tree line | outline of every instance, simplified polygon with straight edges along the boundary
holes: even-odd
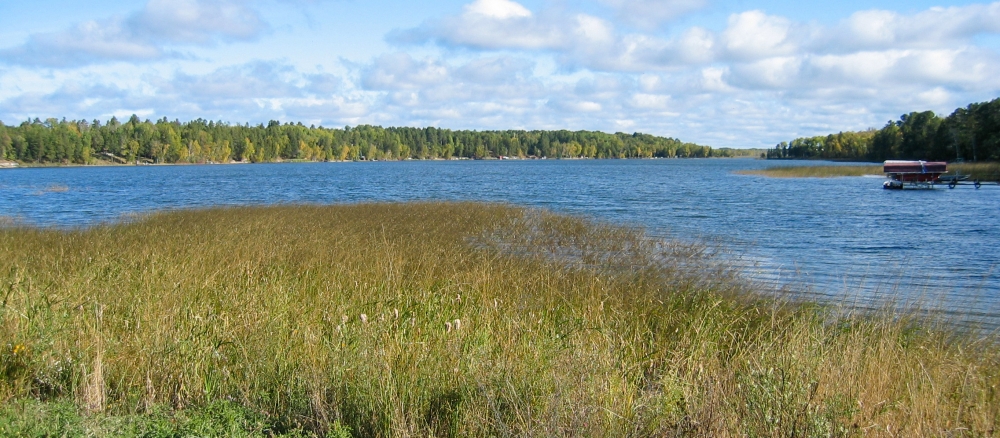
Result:
[[[889,159],[911,159],[951,161],[1000,161],[1000,97],[991,101],[971,104],[964,108],[958,108],[949,116],[942,118],[931,111],[913,112],[901,116],[899,120],[888,122],[883,128],[854,132],[842,132],[825,136],[802,138],[780,143],[765,153],[766,158],[785,159],[845,159],[871,161],[881,161]]]
[[[113,117],[107,122],[78,120],[36,119],[24,122],[17,126],[6,126],[0,121],[0,159],[34,163],[90,164],[98,160],[128,163],[163,163],[266,162],[292,160],[330,161],[339,160],[378,160],[512,157],[587,158],[715,157],[737,155],[740,151],[729,149],[714,150],[710,147],[647,134],[608,133],[585,131],[532,131],[516,130],[494,131],[451,130],[438,128],[388,127],[364,125],[334,129],[273,121],[265,125],[236,125],[199,119],[184,123],[163,118],[154,122],[133,116],[123,124]]]

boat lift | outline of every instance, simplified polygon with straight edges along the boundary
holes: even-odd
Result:
[[[883,189],[929,189],[939,185],[947,185],[951,190],[960,185],[969,185],[978,189],[983,185],[991,184],[997,186],[1000,182],[982,182],[977,179],[969,181],[970,175],[947,174],[947,162],[912,161],[904,160],[885,160],[883,168],[888,180],[883,183]]]

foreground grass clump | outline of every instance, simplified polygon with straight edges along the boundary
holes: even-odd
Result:
[[[0,435],[105,435],[550,436],[707,435],[711,436],[994,435],[1000,418],[1000,358],[992,338],[976,339],[888,315],[841,317],[818,306],[785,304],[765,297],[737,277],[708,247],[649,239],[641,232],[521,208],[465,203],[422,203],[215,209],[157,214],[131,223],[71,231],[0,228],[0,334]]]
[[[859,166],[778,166],[754,170],[743,170],[738,172],[739,174],[752,175],[759,175],[780,178],[811,177],[814,178],[824,178],[854,176],[877,175],[883,175],[883,165],[861,165]]]

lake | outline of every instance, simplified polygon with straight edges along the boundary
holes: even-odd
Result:
[[[950,318],[987,328],[1000,327],[1000,187],[883,191],[881,178],[867,177],[774,179],[760,176],[738,175],[734,171],[770,167],[775,163],[749,159],[690,159],[674,160],[407,161],[403,162],[302,163],[235,165],[0,169],[0,215],[30,224],[46,226],[82,226],[115,220],[131,214],[164,209],[284,203],[346,203],[371,201],[446,200],[496,201],[544,208],[648,229],[651,234],[721,243],[737,253],[747,275],[755,280],[793,286],[805,296],[834,301],[865,304],[890,298],[899,301],[917,300],[943,306]],[[794,165],[831,164],[826,162],[782,162]]]

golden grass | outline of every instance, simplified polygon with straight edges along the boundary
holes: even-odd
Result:
[[[991,181],[1000,181],[1000,162],[985,162],[967,163],[948,163],[948,171],[955,172],[966,175],[970,175],[970,180]]]
[[[736,173],[747,175],[759,175],[778,178],[790,178],[803,177],[822,178],[856,176],[879,175],[884,174],[882,165],[852,165],[850,166],[778,166],[754,170],[741,170]],[[966,175],[970,175],[970,180],[991,181],[1000,181],[1000,163],[988,162],[981,163],[948,163],[949,172]]]
[[[893,314],[844,317],[816,305],[793,305],[765,298],[731,272],[707,247],[654,240],[637,231],[522,208],[466,203],[421,203],[214,209],[157,214],[131,223],[68,231],[13,227],[0,230],[0,334],[0,402],[72,400],[90,416],[139,414],[167,407],[180,411],[226,399],[247,407],[275,424],[322,434],[352,432],[358,436],[931,436],[996,434],[999,417],[1000,356],[993,338],[976,339]]]
[[[883,175],[883,170],[882,165],[872,165],[850,166],[778,166],[755,170],[745,170],[739,171],[736,173],[747,175],[759,175],[778,178],[795,178],[800,177],[823,178],[874,175]]]

